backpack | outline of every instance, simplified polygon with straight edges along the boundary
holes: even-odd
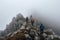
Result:
[[[44,27],[42,23],[40,26],[40,29],[44,29]]]
[[[32,17],[31,21],[34,22],[34,19]]]

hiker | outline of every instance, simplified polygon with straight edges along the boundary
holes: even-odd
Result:
[[[42,23],[40,26],[40,32],[43,33],[44,29],[44,27]]]
[[[28,23],[28,17],[26,17],[26,23]]]
[[[34,17],[33,19],[31,14],[31,23],[33,27],[34,21]]]
[[[42,23],[40,26],[40,40],[44,40],[45,39],[43,35],[44,27]]]

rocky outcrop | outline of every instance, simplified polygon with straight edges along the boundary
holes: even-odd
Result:
[[[29,19],[28,23],[26,23],[25,18],[20,14],[18,14],[15,18],[14,16],[11,22],[11,23],[8,24],[4,32],[5,32],[6,35],[2,38],[0,38],[2,40],[40,40],[41,38],[45,40],[60,40],[60,37],[55,34],[52,29],[45,29],[42,35],[40,33],[39,24],[41,24],[37,22],[37,24],[35,21],[34,26],[32,26],[30,21]]]

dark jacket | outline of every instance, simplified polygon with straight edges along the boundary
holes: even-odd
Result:
[[[43,24],[40,25],[40,30],[44,30],[45,26],[44,28]]]
[[[28,17],[26,17],[26,22],[28,22]]]

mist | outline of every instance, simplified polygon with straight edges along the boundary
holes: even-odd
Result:
[[[40,9],[35,10],[35,13],[33,14],[33,17],[38,20],[39,22],[43,23],[45,27],[47,27],[53,29],[53,31],[57,34],[59,34],[60,35],[60,31],[59,30],[60,30],[60,19],[59,18],[60,18],[60,11],[59,10],[60,10],[60,5],[59,5],[60,3],[59,3],[60,2],[59,0],[55,0],[53,1],[53,0],[48,1],[48,0],[47,1],[45,0],[45,2],[44,2],[45,4],[42,3],[43,5],[40,6],[38,8],[40,7]],[[45,2],[46,2],[46,3]]]
[[[60,35],[59,31],[60,33],[59,29],[60,31],[60,18],[59,20],[60,16],[60,0],[0,0],[0,30],[4,30],[6,28],[6,24],[9,24],[10,23],[12,18],[17,14],[19,13],[23,14],[24,17],[29,16],[32,14],[34,18],[35,18],[39,21],[44,24],[44,26],[51,28],[55,31],[55,33]],[[34,10],[38,13],[32,13],[33,10],[34,12]]]

